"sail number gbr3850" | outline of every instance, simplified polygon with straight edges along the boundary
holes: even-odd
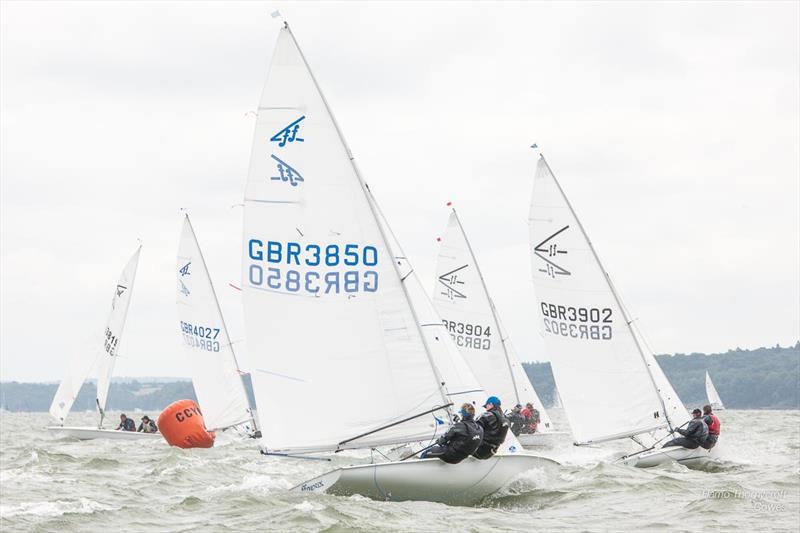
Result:
[[[253,288],[313,296],[336,294],[373,293],[377,291],[379,283],[378,262],[378,250],[375,246],[354,244],[322,243],[318,244],[274,241],[251,238],[248,242],[247,282]]]
[[[577,307],[558,305],[542,301],[541,308],[545,332],[554,335],[578,339],[599,340],[610,340],[612,336],[612,308]]]

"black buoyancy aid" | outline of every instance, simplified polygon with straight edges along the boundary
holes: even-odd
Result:
[[[509,422],[499,409],[495,408],[482,414],[478,422],[483,429],[483,441],[494,446],[498,446],[504,442],[509,429]]]
[[[453,459],[461,460],[471,455],[481,445],[483,438],[483,430],[472,418],[467,419],[463,419],[455,424],[441,440],[445,442],[440,443],[447,448],[447,455]]]

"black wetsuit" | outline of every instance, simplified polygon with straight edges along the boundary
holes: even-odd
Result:
[[[507,414],[507,418],[510,424],[510,428],[512,432],[517,437],[521,432],[526,424],[526,420],[524,416],[518,411],[513,411]]]
[[[440,437],[432,448],[423,453],[422,458],[438,458],[447,463],[453,464],[457,464],[470,455],[480,446],[483,438],[483,431],[481,427],[471,418],[463,418],[452,426],[447,433]]]
[[[496,407],[483,413],[477,422],[483,429],[483,441],[476,451],[472,455],[479,459],[487,459],[493,456],[504,441],[509,430],[509,423],[500,409]]]
[[[702,418],[695,418],[690,421],[686,429],[676,428],[675,431],[683,436],[674,439],[666,443],[663,447],[678,446],[690,449],[695,449],[703,443],[704,443],[708,435],[708,426]]]

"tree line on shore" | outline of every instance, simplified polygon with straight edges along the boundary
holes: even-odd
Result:
[[[726,407],[737,409],[800,409],[800,342],[791,347],[764,347],[751,350],[734,349],[718,354],[693,353],[655,356],[681,399],[688,408],[706,403],[705,384],[705,371],[709,372]],[[191,381],[153,382],[126,380],[112,383],[109,393],[108,409],[113,410],[140,410],[157,412],[178,399],[196,399]],[[48,411],[58,384],[41,383],[1,382],[0,387],[0,407],[8,411]],[[556,397],[556,391],[550,363],[522,363],[545,407],[552,406]],[[93,381],[84,384],[75,403],[73,410],[94,410],[96,388]],[[245,386],[254,406],[249,376],[244,376]]]

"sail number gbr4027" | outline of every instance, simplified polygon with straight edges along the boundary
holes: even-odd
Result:
[[[379,282],[378,263],[379,259],[377,247],[369,245],[328,243],[328,244],[302,244],[295,242],[263,241],[252,237],[248,242],[248,251],[247,280],[250,286],[259,289],[315,296],[334,294],[374,293],[378,290]]]
[[[542,301],[541,308],[545,332],[550,334],[578,339],[597,340],[610,340],[612,336],[612,308],[592,308],[557,305]]]

